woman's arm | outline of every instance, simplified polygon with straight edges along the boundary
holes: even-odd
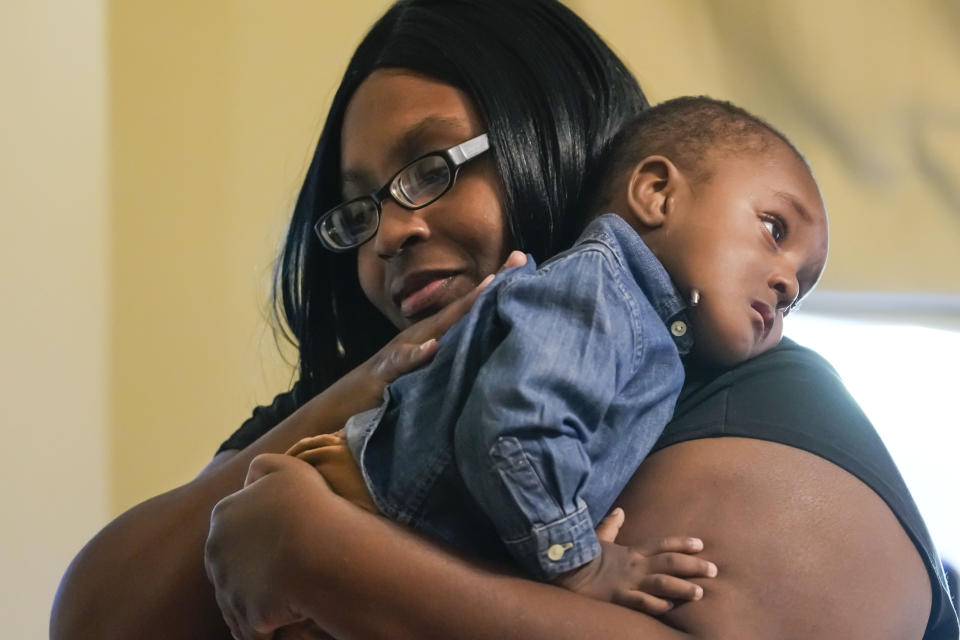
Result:
[[[251,464],[252,484],[221,502],[214,511],[206,559],[221,602],[241,638],[262,640],[280,626],[309,618],[338,638],[560,639],[567,638],[766,640],[770,638],[872,640],[921,637],[930,609],[930,586],[922,561],[893,514],[878,496],[849,473],[807,452],[770,442],[730,437],[686,442],[656,453],[643,464],[620,500],[629,518],[618,542],[629,544],[679,531],[704,539],[704,557],[721,567],[717,578],[697,581],[704,588],[703,600],[680,604],[660,619],[485,568],[445,551],[403,527],[362,510],[333,494],[308,464],[285,456],[263,456]],[[252,575],[259,576],[262,589],[250,589]]]
[[[66,572],[55,599],[51,619],[51,639],[68,638],[206,638],[229,637],[203,569],[203,548],[208,532],[211,508],[223,497],[241,488],[249,463],[259,453],[282,452],[302,438],[340,428],[349,416],[377,405],[385,384],[431,357],[439,337],[468,310],[482,286],[438,313],[404,331],[370,360],[324,391],[243,451],[221,453],[191,482],[139,504],[110,523],[81,550]]]
[[[339,428],[350,414],[345,409],[363,400],[359,385],[352,387],[349,400],[341,390],[332,388],[314,399],[242,452],[222,452],[191,482],[141,503],[118,517],[94,537],[73,560],[62,581],[55,600],[51,620],[51,638],[204,638],[229,637],[203,571],[202,554],[212,508],[220,499],[241,487],[250,460],[258,453],[282,451],[302,437]],[[370,393],[368,408],[376,402],[376,394]]]
[[[336,638],[389,639],[457,638],[578,639],[597,637],[679,640],[688,636],[648,616],[551,586],[488,569],[449,553],[403,527],[358,508],[333,493],[309,464],[287,456],[259,456],[251,466],[251,475],[260,477],[239,492],[221,501],[214,511],[207,549],[208,569],[218,591],[218,598],[239,638],[263,640],[280,627],[310,618]],[[260,577],[255,586],[251,574]]]

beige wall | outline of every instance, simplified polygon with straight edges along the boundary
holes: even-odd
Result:
[[[248,416],[252,407],[289,386],[291,373],[277,356],[265,317],[272,262],[332,95],[354,46],[386,2],[369,0],[348,3],[169,0],[164,2],[111,2],[110,52],[112,156],[111,192],[113,301],[111,347],[111,507],[116,512],[194,475],[210,458],[220,442]]]
[[[0,618],[15,625],[10,637],[40,637],[55,582],[70,557],[97,526],[132,504],[192,477],[253,407],[288,385],[291,371],[278,359],[264,315],[271,263],[332,93],[354,45],[387,3],[383,0],[261,2],[253,0],[127,0],[57,3],[38,1],[0,4],[0,68],[5,82],[0,140],[0,298],[5,304],[0,326],[8,340],[0,371],[8,399],[0,405],[0,421],[10,453],[4,467],[6,528],[0,536]],[[812,159],[832,213],[834,246],[823,286],[835,290],[960,292],[960,47],[960,11],[939,0],[875,2],[866,13],[855,0],[709,2],[705,0],[581,0],[571,3],[625,56],[653,100],[700,92],[737,101],[781,126]]]
[[[45,638],[50,605],[59,577],[72,556],[109,516],[107,481],[107,340],[109,325],[107,263],[107,116],[103,3],[99,1],[64,3],[35,0],[0,3],[0,76],[3,80],[0,119],[0,329],[4,344],[0,358],[0,428],[5,449],[0,474],[3,525],[0,529],[0,634],[7,638]]]
[[[678,95],[704,93],[736,102],[778,125],[807,154],[820,181],[831,216],[832,247],[822,287],[837,290],[928,291],[960,293],[960,115],[960,4],[934,0],[857,2],[853,0],[761,0],[734,2],[719,0],[674,0],[668,3],[627,0],[577,1],[579,13],[599,30],[629,63],[654,102]]]

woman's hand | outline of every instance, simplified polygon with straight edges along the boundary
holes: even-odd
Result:
[[[457,321],[467,313],[480,293],[493,279],[496,274],[490,274],[466,295],[448,305],[435,314],[416,323],[401,332],[363,365],[369,374],[384,386],[392,382],[401,375],[426,364],[435,355],[437,342]],[[518,251],[513,251],[508,256],[498,273],[512,267],[521,266],[526,263],[526,255]]]
[[[303,562],[313,545],[323,544],[312,535],[311,517],[324,511],[314,499],[332,493],[326,482],[310,464],[291,456],[265,454],[255,457],[249,466],[244,489],[222,499],[212,511],[204,561],[207,575],[215,589],[217,602],[234,636],[246,640],[270,639],[275,631],[286,627],[288,634],[316,631],[316,626],[292,603],[301,597],[305,586],[297,582]],[[466,295],[435,314],[407,328],[365,363],[343,378],[321,395],[336,398],[337,412],[356,412],[370,408],[369,401],[380,397],[385,386],[401,375],[427,363],[436,352],[437,340],[468,311],[484,287],[494,278],[492,274]],[[513,251],[500,270],[526,264],[526,255]]]
[[[428,363],[436,353],[437,341],[462,317],[467,313],[481,292],[492,280],[495,274],[491,274],[466,295],[448,305],[433,315],[418,322],[403,330],[373,356],[332,385],[324,393],[338,398],[337,404],[349,416],[374,407],[380,399],[384,388],[395,379]],[[497,273],[509,268],[525,265],[526,255],[518,251],[512,251]]]
[[[291,605],[291,595],[297,592],[297,574],[300,567],[299,553],[320,542],[309,537],[309,517],[322,509],[311,497],[329,491],[323,479],[312,466],[296,458],[280,454],[264,454],[255,458],[250,465],[245,488],[221,500],[213,509],[204,557],[207,575],[214,587],[217,602],[234,637],[249,640],[269,639],[277,629],[291,625],[306,628],[305,617]]]

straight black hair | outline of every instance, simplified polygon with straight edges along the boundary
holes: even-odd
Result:
[[[587,24],[556,0],[400,0],[373,25],[353,55],[334,98],[295,208],[274,278],[274,310],[280,328],[299,347],[300,392],[309,398],[370,357],[397,332],[366,298],[359,285],[355,251],[342,254],[327,252],[311,230],[318,216],[341,201],[340,178],[341,129],[346,108],[357,87],[375,68],[406,68],[449,84],[469,94],[486,126],[495,163],[505,189],[503,207],[516,247],[542,260],[568,247],[586,220],[587,174],[618,130],[648,105],[636,80],[620,60]]]

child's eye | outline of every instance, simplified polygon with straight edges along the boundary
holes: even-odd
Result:
[[[763,221],[763,225],[776,243],[779,243],[785,236],[787,232],[787,228],[785,222],[778,216],[768,214]]]

